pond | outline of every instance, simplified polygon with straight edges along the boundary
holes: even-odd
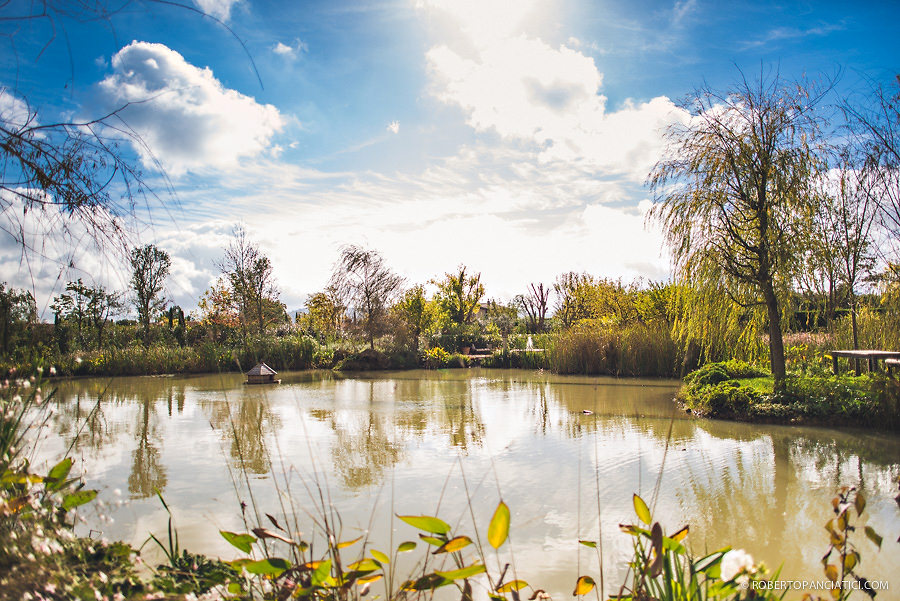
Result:
[[[172,508],[182,547],[231,560],[241,554],[217,534],[220,529],[243,531],[241,501],[251,526],[268,525],[262,513],[297,516],[299,530],[310,534],[324,504],[340,515],[341,541],[367,533],[376,549],[416,538],[416,531],[391,515],[435,514],[473,536],[473,517],[482,536],[501,495],[512,511],[511,550],[517,575],[558,598],[569,597],[579,573],[598,575],[596,552],[578,543],[578,539],[601,540],[607,593],[619,590],[632,544],[617,525],[634,521],[632,493],[654,502],[654,515],[670,533],[689,523],[688,542],[697,553],[733,544],[774,569],[783,564],[782,579],[823,581],[821,559],[828,545],[824,524],[831,516],[831,500],[837,487],[853,484],[868,495],[868,523],[885,537],[882,551],[858,534],[862,575],[890,583],[879,599],[900,598],[900,509],[894,499],[900,474],[900,441],[893,435],[797,426],[768,426],[692,419],[677,411],[672,401],[678,385],[675,381],[561,376],[540,372],[473,369],[342,375],[329,372],[288,372],[280,385],[246,386],[241,375],[91,379],[58,382],[53,415],[39,447],[39,459],[50,461],[71,448],[91,487],[100,488],[105,506],[86,513],[84,531],[141,545],[150,533],[165,536],[167,515],[154,491],[159,490]]]

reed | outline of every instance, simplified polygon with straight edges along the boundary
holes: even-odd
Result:
[[[621,376],[641,376],[674,377],[678,375],[683,356],[678,344],[671,335],[667,325],[635,323],[626,325],[607,325],[594,320],[580,323],[568,331],[559,335],[550,350],[549,364],[554,371],[564,374],[599,374]]]

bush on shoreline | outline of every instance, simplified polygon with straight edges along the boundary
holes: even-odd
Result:
[[[771,377],[763,377],[763,372],[741,362],[729,361],[708,364],[689,375],[678,397],[679,402],[692,413],[699,416],[743,421],[791,423],[801,422],[844,427],[869,427],[891,431],[900,430],[900,382],[881,373],[866,374],[862,376],[790,374],[786,380],[784,390],[774,392]]]

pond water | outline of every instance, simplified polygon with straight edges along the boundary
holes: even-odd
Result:
[[[325,372],[283,373],[281,386],[245,386],[241,375],[92,379],[58,382],[54,413],[39,450],[39,459],[50,462],[71,447],[91,487],[100,488],[105,507],[86,512],[86,528],[140,546],[151,532],[165,535],[167,515],[154,492],[160,490],[173,511],[182,547],[231,560],[240,554],[218,535],[218,529],[244,531],[240,503],[245,501],[251,526],[264,525],[254,515],[296,516],[301,531],[310,534],[323,502],[340,514],[341,541],[366,533],[379,550],[416,537],[416,532],[391,514],[436,514],[471,536],[473,517],[482,536],[501,495],[512,511],[511,548],[517,575],[558,598],[570,597],[578,573],[598,574],[596,554],[576,541],[601,539],[607,592],[619,590],[632,544],[617,524],[633,522],[632,492],[655,501],[654,515],[670,533],[689,523],[688,542],[697,553],[733,544],[774,569],[783,564],[782,579],[823,580],[820,559],[828,547],[825,529],[835,490],[844,484],[860,487],[869,499],[866,521],[885,537],[882,551],[858,534],[862,575],[890,583],[877,599],[900,599],[900,509],[894,500],[900,468],[900,441],[893,435],[796,426],[766,426],[692,419],[676,411],[672,400],[678,384],[674,381],[560,376],[530,371],[473,369],[342,375]]]

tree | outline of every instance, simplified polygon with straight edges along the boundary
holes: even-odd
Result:
[[[543,283],[536,284],[531,283],[527,292],[525,295],[518,295],[514,300],[515,305],[525,313],[527,325],[527,329],[529,333],[542,333],[545,329],[545,323],[549,307],[549,301],[551,289],[544,287]]]
[[[392,308],[392,312],[402,329],[411,350],[418,350],[421,336],[436,327],[441,322],[441,310],[437,303],[426,298],[424,285],[418,284],[406,291]]]
[[[240,325],[239,309],[230,288],[224,278],[219,277],[209,289],[204,292],[198,303],[201,314],[201,323],[210,329],[213,340],[220,343],[224,342],[229,335],[239,329]]]
[[[800,257],[813,204],[812,184],[819,169],[820,124],[813,110],[822,95],[811,85],[786,82],[777,75],[752,82],[745,78],[724,93],[704,87],[692,93],[684,104],[692,118],[667,128],[668,156],[656,165],[648,178],[656,202],[649,217],[662,224],[672,254],[677,278],[688,285],[709,290],[721,289],[733,302],[746,307],[764,307],[768,328],[770,365],[777,387],[782,387],[786,373],[782,328],[783,299]]]
[[[437,298],[442,307],[446,312],[451,322],[458,325],[468,324],[472,322],[481,300],[486,292],[481,282],[481,273],[470,276],[466,274],[467,266],[459,265],[457,273],[446,273],[443,280],[433,282],[438,288]]]
[[[339,335],[346,315],[346,307],[340,297],[337,289],[330,285],[324,291],[315,293],[309,297],[305,304],[307,311],[305,316],[297,318],[304,321],[307,329],[313,334],[320,337],[324,340]]]
[[[18,340],[25,332],[27,327],[37,322],[37,314],[36,305],[32,294],[28,291],[11,288],[6,288],[6,283],[0,283],[0,351],[4,357],[9,357],[17,346]]]
[[[75,325],[77,341],[83,348],[90,348],[91,344],[88,334],[93,333],[93,338],[97,349],[103,348],[103,335],[105,327],[109,320],[120,313],[124,307],[122,300],[122,294],[118,292],[109,292],[101,285],[85,285],[82,279],[67,283],[65,292],[54,299],[51,308],[57,317],[57,327],[63,327],[59,320],[67,320]]]
[[[593,311],[595,287],[595,282],[593,277],[585,273],[568,272],[558,276],[554,284],[554,289],[556,293],[555,317],[564,328],[568,328],[583,319],[588,319],[595,316]]]
[[[365,249],[355,245],[342,246],[339,260],[334,269],[330,283],[349,310],[354,323],[359,327],[369,344],[370,348],[374,349],[374,339],[386,332],[388,308],[403,284],[403,278],[396,274],[385,265],[383,257],[377,251]]]
[[[844,102],[843,107],[852,131],[855,135],[855,146],[865,157],[864,169],[878,207],[882,226],[891,233],[894,244],[894,251],[898,250],[896,244],[900,237],[900,75],[896,75],[892,86],[875,86],[872,94],[859,104],[853,104],[849,100]]]
[[[272,303],[282,306],[278,300],[279,293],[274,278],[272,265],[270,259],[262,253],[258,245],[250,240],[244,227],[238,225],[233,232],[233,236],[220,267],[231,288],[233,298],[237,303],[242,335],[246,338],[250,320],[255,321],[259,335],[264,333],[268,322],[271,321],[271,307]],[[278,317],[284,318],[284,310]]]
[[[132,269],[131,286],[135,296],[135,304],[138,314],[138,320],[142,327],[143,337],[145,344],[149,344],[150,338],[150,324],[154,315],[165,307],[166,300],[161,296],[171,265],[169,254],[150,243],[141,247],[135,248],[131,251],[131,265]]]

